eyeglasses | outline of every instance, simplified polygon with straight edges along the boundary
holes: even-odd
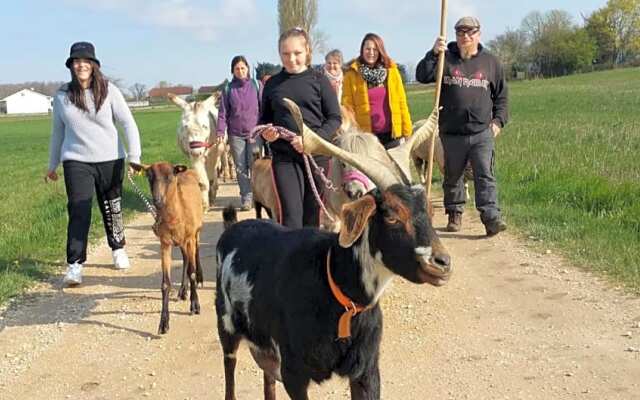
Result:
[[[456,30],[456,35],[462,37],[466,35],[469,37],[471,37],[475,35],[475,34],[479,32],[479,29],[475,28],[473,29],[464,29]]]

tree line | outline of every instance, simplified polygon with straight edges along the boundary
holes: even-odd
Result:
[[[510,29],[487,43],[487,47],[503,62],[507,75],[512,78],[521,77],[531,78],[538,77],[550,77],[629,65],[640,65],[640,0],[608,0],[605,6],[582,18],[582,24],[576,23],[568,12],[561,10],[552,10],[544,13],[537,11],[529,13],[522,21],[519,29]]]

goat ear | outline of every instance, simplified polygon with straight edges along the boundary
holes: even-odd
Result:
[[[341,212],[342,225],[339,234],[339,243],[342,248],[350,247],[362,234],[370,218],[376,212],[376,206],[375,199],[370,195],[366,195],[357,200],[343,205]]]
[[[149,165],[130,162],[129,165],[133,170],[139,173],[145,172],[149,167]]]
[[[185,171],[189,168],[188,167],[184,165],[178,164],[179,165],[175,165],[173,169],[174,174],[176,174],[176,175]]]

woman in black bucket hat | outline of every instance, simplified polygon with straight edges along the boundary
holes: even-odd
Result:
[[[55,94],[53,106],[53,123],[50,147],[49,165],[45,180],[58,180],[56,169],[62,161],[68,202],[67,259],[68,266],[64,279],[65,284],[76,285],[82,283],[82,269],[86,258],[88,234],[91,221],[92,197],[96,194],[102,215],[108,243],[112,250],[114,265],[116,269],[129,269],[130,263],[124,249],[125,242],[121,203],[121,197],[125,155],[130,162],[139,163],[141,154],[139,130],[120,90],[102,75],[93,44],[86,42],[78,42],[71,45],[70,54],[65,63],[71,74],[71,81],[63,85]],[[114,122],[122,125],[127,146],[126,151]]]

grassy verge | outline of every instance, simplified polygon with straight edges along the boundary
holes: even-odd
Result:
[[[43,178],[47,166],[50,131],[50,119],[46,117],[6,119],[0,120],[0,134],[4,144],[0,149],[5,181],[5,185],[0,186],[0,304],[29,286],[35,279],[40,279],[57,270],[59,266],[64,264],[67,222],[65,189],[62,177],[58,182],[45,184]],[[179,115],[178,111],[174,109],[143,111],[133,114],[140,128],[143,145],[143,159],[148,161],[163,159],[175,162],[185,162],[176,145],[175,132]],[[144,206],[135,195],[125,178],[124,203],[125,218],[131,218],[134,212],[144,210]],[[103,236],[103,231],[100,213],[94,201],[92,216],[91,241]],[[147,183],[138,177],[139,186],[146,190]]]
[[[497,169],[501,206],[508,221],[526,235],[543,240],[544,246],[561,252],[577,264],[606,275],[635,292],[640,294],[640,163],[637,158],[640,146],[640,68],[594,73],[540,81],[518,82],[510,85],[511,120],[497,142]],[[417,99],[426,96],[409,94],[413,116],[425,116],[432,103]]]
[[[543,239],[545,246],[561,252],[576,263],[606,275],[636,292],[640,292],[640,164],[637,160],[640,142],[640,68],[587,74],[543,81],[519,82],[510,85],[511,120],[497,143],[497,169],[502,209],[508,221],[525,235]],[[49,117],[0,119],[0,136],[3,140],[0,153],[5,182],[0,188],[0,304],[20,292],[35,280],[45,277],[63,264],[66,229],[66,199],[63,182],[46,185],[41,181],[47,164],[50,123]],[[167,160],[178,163],[186,161],[176,147],[175,131],[179,114],[175,108],[135,112],[135,117],[141,130],[144,161]],[[433,88],[420,88],[407,94],[414,120],[428,116],[432,106]],[[125,182],[125,218],[144,208]],[[94,206],[91,234],[94,241],[102,235],[99,210]],[[139,178],[139,185],[146,189],[146,184]]]

